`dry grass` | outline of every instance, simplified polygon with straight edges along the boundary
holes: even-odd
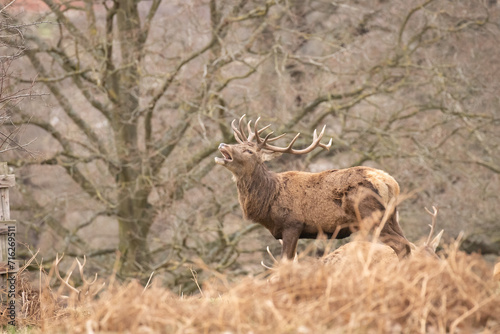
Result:
[[[59,306],[54,298],[45,298],[24,322],[37,325],[33,332],[52,332],[96,333],[100,332],[163,333],[375,333],[401,332],[406,333],[494,333],[500,331],[500,283],[493,280],[492,268],[480,256],[464,254],[451,247],[442,254],[444,261],[419,257],[394,264],[373,264],[368,268],[362,264],[343,267],[341,271],[331,265],[325,265],[316,260],[282,264],[270,275],[244,278],[236,284],[228,284],[221,275],[211,284],[205,284],[200,295],[189,297],[180,297],[169,290],[154,284],[146,289],[135,282],[122,285],[114,283],[100,294],[99,298],[79,306]]]

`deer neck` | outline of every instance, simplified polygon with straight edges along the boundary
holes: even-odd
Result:
[[[276,174],[268,170],[263,163],[256,168],[252,174],[237,179],[237,184],[239,201],[244,214],[245,218],[261,223],[267,222],[271,206],[278,191],[278,183]]]

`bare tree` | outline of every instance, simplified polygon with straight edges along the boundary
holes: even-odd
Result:
[[[2,38],[0,41],[0,50],[2,50],[0,57],[0,153],[4,153],[11,150],[17,150],[32,156],[32,152],[28,151],[26,147],[31,143],[20,140],[20,134],[22,127],[14,124],[11,119],[12,114],[16,111],[17,107],[22,100],[27,99],[32,99],[41,95],[33,91],[33,82],[23,85],[14,85],[12,81],[15,81],[14,65],[17,60],[24,55],[26,45],[23,34],[27,27],[33,25],[33,23],[29,24],[20,23],[13,20],[7,15],[6,11],[8,7],[16,2],[13,0],[0,9],[0,34]]]
[[[282,123],[278,131],[298,131],[312,136],[312,130],[325,122],[334,141],[333,150],[303,161],[288,159],[285,163],[311,169],[367,164],[381,164],[403,182],[403,190],[422,186],[422,171],[431,171],[442,177],[451,177],[453,166],[484,166],[493,174],[500,163],[492,154],[499,140],[490,140],[499,123],[495,93],[489,71],[471,55],[478,40],[491,41],[498,37],[498,27],[488,20],[499,13],[497,8],[436,0],[400,2],[391,1],[357,4],[347,1],[330,2],[320,1],[181,1],[177,2],[116,0],[100,2],[43,0],[48,10],[44,20],[55,23],[25,35],[30,44],[27,53],[31,69],[20,82],[29,82],[28,73],[37,73],[35,82],[42,83],[51,95],[44,108],[26,110],[19,118],[51,136],[49,155],[41,161],[12,160],[12,164],[31,170],[38,164],[54,175],[66,175],[72,181],[71,193],[82,195],[50,206],[31,191],[31,211],[38,206],[51,230],[76,254],[101,255],[119,249],[123,273],[150,276],[143,269],[163,269],[171,274],[197,257],[221,271],[233,265],[240,254],[258,248],[242,239],[257,227],[241,222],[234,190],[222,172],[212,170],[214,154],[219,142],[231,142],[230,120],[245,113]],[[118,245],[96,247],[88,236],[90,226],[100,232],[111,228],[117,222]],[[86,207],[75,222],[55,211],[68,213]],[[172,285],[181,284],[187,277],[173,275]],[[429,191],[438,194],[435,177]],[[306,134],[298,146],[310,140]],[[411,230],[410,219],[402,227]],[[415,206],[427,198],[422,194]]]

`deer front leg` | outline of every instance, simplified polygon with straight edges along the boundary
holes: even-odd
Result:
[[[282,249],[281,260],[285,259],[292,260],[295,258],[297,245],[302,229],[302,225],[301,227],[291,228],[285,229],[282,234],[282,238],[283,242]]]

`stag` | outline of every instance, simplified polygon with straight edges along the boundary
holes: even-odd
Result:
[[[219,150],[223,157],[215,157],[215,162],[227,168],[232,174],[237,186],[239,202],[245,218],[261,224],[268,229],[276,239],[283,239],[281,258],[294,259],[298,238],[316,238],[320,235],[338,239],[347,237],[374,219],[381,220],[384,215],[387,221],[380,232],[380,240],[392,248],[400,258],[411,254],[410,245],[399,224],[397,210],[386,210],[390,201],[394,202],[400,191],[398,183],[386,172],[372,168],[361,166],[344,169],[334,169],[316,173],[293,171],[275,173],[267,169],[265,162],[284,153],[299,155],[308,153],[318,147],[329,150],[332,140],[327,144],[320,143],[325,131],[326,125],[318,135],[315,129],[311,145],[303,149],[294,149],[293,146],[300,134],[299,132],[286,147],[280,147],[270,144],[286,135],[272,136],[272,131],[262,139],[261,135],[270,125],[258,129],[259,116],[252,129],[250,120],[246,127],[249,135],[245,134],[244,114],[236,127],[236,119],[231,124],[237,144],[229,145],[221,142]]]

